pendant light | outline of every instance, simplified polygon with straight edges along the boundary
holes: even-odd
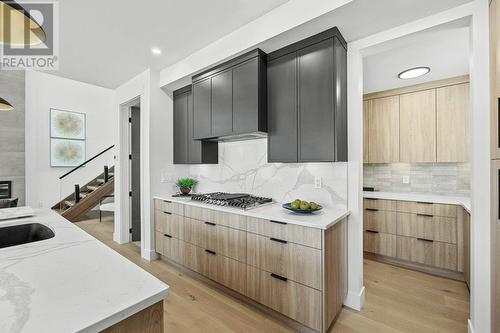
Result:
[[[0,26],[0,44],[5,44],[13,46],[31,46],[40,44],[46,42],[46,35],[43,29],[39,23],[35,21],[33,17],[20,5],[14,1],[8,0],[0,0]],[[9,34],[6,30],[7,25],[10,32]],[[25,40],[25,36],[30,39]],[[10,18],[10,25],[8,21]]]
[[[8,102],[4,99],[0,97],[0,111],[10,111],[14,109],[14,107]]]

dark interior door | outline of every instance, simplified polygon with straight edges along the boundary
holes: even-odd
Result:
[[[140,178],[140,111],[139,107],[131,107],[131,150],[130,154],[131,160],[131,211],[132,241],[141,241],[141,217]]]

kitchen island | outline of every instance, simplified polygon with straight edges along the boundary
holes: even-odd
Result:
[[[0,332],[49,332],[54,333],[114,331],[119,329],[129,333],[131,324],[135,333],[139,327],[152,332],[163,331],[163,301],[168,295],[170,287],[159,280],[59,215],[52,211],[36,210],[35,216],[21,219],[0,221],[0,227],[31,223],[40,223],[50,228],[55,234],[54,238],[0,249]]]
[[[312,214],[296,214],[283,209],[279,203],[273,203],[246,210],[201,202],[184,198],[156,197],[154,201],[155,211],[155,248],[164,260],[171,262],[206,281],[280,319],[284,320],[299,331],[328,332],[342,308],[347,291],[347,210],[327,207]]]

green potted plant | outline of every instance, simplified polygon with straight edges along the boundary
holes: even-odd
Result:
[[[193,188],[198,182],[197,180],[190,178],[181,178],[176,181],[176,186],[180,188],[181,193],[186,195],[190,193],[190,192]]]

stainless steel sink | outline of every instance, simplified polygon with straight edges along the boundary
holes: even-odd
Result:
[[[53,238],[55,235],[53,231],[46,226],[39,223],[27,223],[29,224],[11,225],[13,226],[0,227],[0,248],[4,248],[48,239]]]

